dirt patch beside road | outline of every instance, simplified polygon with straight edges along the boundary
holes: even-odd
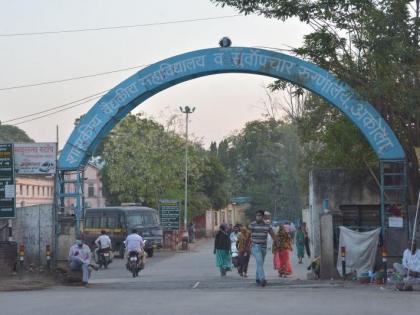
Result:
[[[20,275],[4,277],[0,277],[0,292],[15,291],[40,290],[47,288],[56,284],[56,281],[53,275],[42,274],[44,275]]]

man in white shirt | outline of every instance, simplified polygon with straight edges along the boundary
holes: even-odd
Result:
[[[133,251],[137,252],[139,255],[142,251],[144,246],[144,242],[142,237],[138,234],[136,229],[133,229],[131,234],[129,234],[124,242],[128,253],[132,252]]]
[[[271,226],[271,218],[272,220],[271,213],[269,211],[265,211],[264,214],[264,222],[269,225]],[[267,249],[271,250],[272,248],[273,240],[270,234],[268,234],[267,237]],[[273,232],[276,233],[276,231]]]
[[[70,247],[68,259],[69,265],[70,270],[75,271],[82,271],[83,275],[83,279],[82,280],[84,285],[88,285],[90,260],[91,256],[91,251],[88,245],[84,244],[82,240],[76,240],[75,244]]]
[[[111,240],[109,236],[107,235],[105,230],[103,230],[102,229],[101,234],[95,241],[96,246],[97,245],[100,250],[104,250],[111,249]]]
[[[420,277],[420,251],[417,250],[416,245],[416,241],[411,242],[413,241],[409,240],[408,248],[404,251],[403,255],[402,264],[396,263],[393,264],[394,269],[399,273],[402,275],[406,276],[408,272],[409,269],[410,273],[410,276],[416,277]],[[411,249],[411,245],[412,247],[412,252]]]
[[[133,229],[131,234],[129,234],[124,242],[128,255],[128,259],[130,256],[130,252],[132,256],[135,252],[135,254],[140,260],[140,265],[144,267],[144,255],[142,255],[144,244],[143,238],[138,234],[136,229]],[[127,262],[126,266],[129,271],[129,263]]]
[[[111,252],[111,248],[112,246],[110,237],[107,235],[105,230],[103,230],[102,229],[101,234],[95,241],[96,246],[97,244],[97,250],[94,251],[95,259],[96,262],[100,261],[99,260],[99,254],[107,252],[109,253]]]
[[[236,268],[238,267],[239,259],[238,254],[237,243],[239,235],[240,226],[237,223],[233,228],[233,229],[230,235],[231,247],[232,265]]]

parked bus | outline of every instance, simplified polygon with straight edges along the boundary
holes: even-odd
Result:
[[[101,230],[105,230],[109,235],[112,241],[113,251],[117,251],[120,257],[124,257],[124,241],[133,228],[137,229],[138,233],[145,239],[145,250],[149,257],[153,256],[154,249],[162,247],[163,239],[163,231],[160,224],[157,210],[147,207],[133,205],[135,206],[123,206],[96,208],[86,208],[83,231],[83,235],[85,240],[88,245],[92,246],[94,242],[101,232]]]

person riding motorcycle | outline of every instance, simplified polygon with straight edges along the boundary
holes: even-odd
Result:
[[[124,242],[128,255],[128,260],[131,256],[135,255],[140,261],[140,266],[144,265],[144,259],[143,261],[144,256],[143,254],[144,242],[142,237],[138,234],[136,229],[133,229],[131,233],[132,234],[129,234]],[[127,261],[127,265],[128,267],[128,263]]]
[[[96,257],[96,261],[99,261],[99,258],[102,253],[111,253],[112,249],[112,243],[110,238],[107,234],[105,230],[103,230],[102,229],[101,234],[95,241],[95,243],[98,249],[97,248]]]

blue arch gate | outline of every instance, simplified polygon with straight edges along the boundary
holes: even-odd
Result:
[[[223,73],[243,73],[263,75],[288,81],[319,95],[343,113],[363,134],[380,160],[381,222],[383,230],[385,226],[385,205],[394,202],[386,198],[405,200],[406,180],[405,154],[400,143],[391,128],[376,110],[345,83],[341,81],[325,70],[312,63],[287,55],[275,51],[242,47],[222,47],[194,51],[179,55],[160,61],[141,70],[117,85],[99,100],[80,121],[73,131],[63,149],[58,162],[60,190],[57,197],[62,199],[69,198],[75,199],[73,209],[76,220],[76,230],[79,231],[79,226],[82,215],[82,179],[81,172],[95,149],[119,121],[138,105],[163,90],[182,82],[205,76]],[[67,172],[75,172],[77,179],[70,182],[75,185],[74,192],[66,192],[64,188],[66,183],[65,176]]]

